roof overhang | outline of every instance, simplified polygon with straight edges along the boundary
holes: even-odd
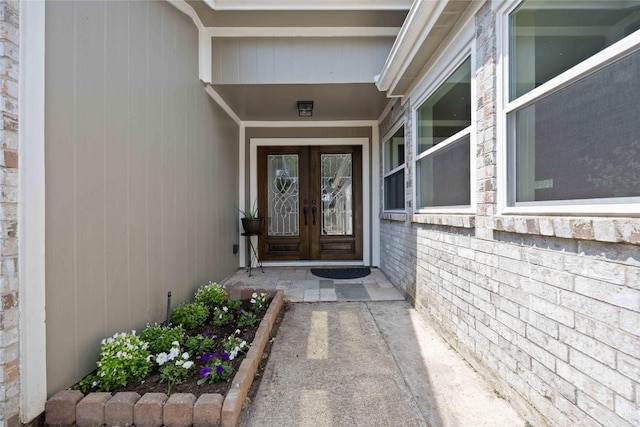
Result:
[[[377,79],[376,84],[380,91],[386,91],[389,97],[402,97],[406,95],[415,81],[430,62],[448,36],[460,25],[473,17],[486,0],[458,0],[432,1],[416,0],[413,4],[391,50],[382,70]]]

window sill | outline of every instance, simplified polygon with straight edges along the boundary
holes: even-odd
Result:
[[[426,224],[438,225],[462,228],[475,228],[475,215],[469,214],[415,214],[411,216],[411,223]]]
[[[384,212],[380,214],[380,219],[383,220],[391,221],[404,222],[406,221],[407,217],[406,213],[405,213]]]
[[[615,243],[626,243],[640,246],[640,219],[634,218],[576,218],[545,216],[494,216],[493,221],[493,230],[522,234],[537,235],[562,238],[588,240]]]

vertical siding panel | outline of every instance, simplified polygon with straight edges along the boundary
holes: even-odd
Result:
[[[283,38],[274,42],[274,65],[275,83],[284,83],[291,82],[294,77],[293,72],[293,60],[292,43],[290,39]]]
[[[78,337],[79,341],[95,348],[105,335],[105,309],[104,304],[105,290],[104,241],[104,124],[105,83],[104,44],[105,30],[104,23],[105,9],[103,3],[80,2],[77,7],[77,28],[76,101],[77,105],[76,148],[76,245],[77,262],[76,266],[77,282],[78,313],[77,322],[83,327],[78,329]],[[82,357],[79,367],[82,372],[87,372],[95,367],[95,362]]]
[[[129,158],[127,154],[128,138],[127,131],[128,113],[127,108],[122,105],[127,98],[128,58],[128,35],[127,4],[123,2],[108,2],[106,6],[106,52],[107,56],[105,82],[109,90],[105,90],[105,156],[106,178],[105,198],[106,280],[106,307],[107,323],[120,330],[130,329],[129,306],[130,302],[129,287],[129,259],[127,214],[128,198],[127,194],[128,178],[127,164]]]
[[[223,83],[235,84],[240,82],[239,77],[240,72],[239,49],[239,41],[232,39],[218,39],[220,46],[220,60],[222,69],[220,75]]]
[[[125,152],[128,178],[128,216],[129,234],[128,238],[129,256],[129,291],[130,301],[129,306],[131,322],[128,329],[132,329],[144,322],[150,314],[148,297],[149,287],[147,272],[148,255],[147,248],[147,166],[148,158],[147,135],[147,62],[147,26],[144,17],[140,15],[137,9],[130,7],[128,13],[129,20],[128,65],[128,95],[120,101],[128,106],[128,148]]]
[[[77,332],[75,318],[76,309],[74,251],[74,153],[74,77],[73,70],[75,58],[74,43],[74,4],[67,2],[54,5],[46,4],[46,28],[50,28],[47,35],[58,42],[54,44],[47,43],[45,65],[47,72],[45,78],[45,130],[47,137],[45,148],[45,160],[46,186],[45,201],[47,211],[45,221],[46,267],[47,371],[59,371],[59,376],[47,380],[48,395],[67,386],[62,379],[79,375],[77,356],[75,352]],[[58,366],[55,361],[66,358],[67,362]],[[56,309],[63,306],[64,310]]]
[[[256,39],[255,41],[257,52],[256,58],[257,74],[257,83],[268,83],[276,81],[275,71],[274,50],[274,39],[268,38]]]
[[[147,204],[148,220],[149,282],[158,288],[151,298],[152,315],[161,316],[163,303],[167,290],[163,277],[164,264],[163,266],[162,209],[163,173],[162,166],[163,144],[162,124],[163,78],[164,51],[159,32],[162,28],[162,15],[156,11],[163,5],[158,2],[150,2],[149,7],[149,22],[147,32],[147,41],[149,48],[149,65],[147,69],[148,118],[147,131],[149,144],[147,173],[148,179]]]
[[[258,56],[256,40],[254,37],[249,39],[245,39],[240,42],[238,48],[239,74],[239,81],[244,82],[253,83],[257,82],[259,78],[259,74],[263,72],[259,67],[257,61],[257,56]]]

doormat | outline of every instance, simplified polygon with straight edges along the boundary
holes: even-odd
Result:
[[[370,274],[371,271],[369,267],[350,267],[346,268],[315,268],[311,269],[311,273],[317,276],[325,278],[334,279],[352,279],[364,277]]]

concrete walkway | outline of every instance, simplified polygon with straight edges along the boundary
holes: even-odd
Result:
[[[519,417],[507,402],[499,398],[461,358],[436,333],[407,303],[400,301],[356,302],[292,304],[283,320],[256,397],[241,420],[241,425],[252,426],[524,426],[526,421]]]

